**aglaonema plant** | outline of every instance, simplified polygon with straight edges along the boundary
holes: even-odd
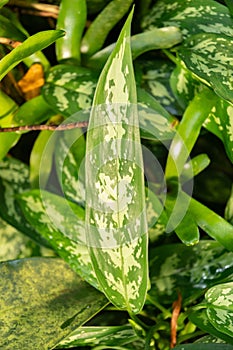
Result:
[[[1,78],[11,71],[15,80],[24,68],[39,62],[45,72],[45,83],[39,95],[19,105],[5,90],[1,92],[0,198],[0,278],[0,326],[1,332],[0,349],[118,349],[123,350],[138,349],[217,350],[233,348],[232,281],[233,266],[232,185],[232,98],[231,77],[233,21],[231,17],[231,2],[226,0],[226,6],[217,1],[205,0],[145,2],[143,12],[138,3],[129,14],[116,43],[111,42],[112,29],[129,11],[132,1],[78,1],[73,3],[62,0],[55,30],[38,33],[31,37],[11,10],[5,7],[6,1],[0,1],[1,37],[7,37],[23,43],[7,54],[2,44],[0,67]],[[20,149],[19,139],[28,146],[25,135],[18,134],[34,128],[41,131],[29,152],[28,165],[15,157],[15,149]],[[52,65],[40,50],[55,41],[56,65]],[[104,9],[93,19],[89,12],[97,6]],[[87,31],[84,24],[90,17],[92,21]],[[25,66],[15,66],[21,61]]]

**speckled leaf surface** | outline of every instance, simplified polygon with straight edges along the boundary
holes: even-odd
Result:
[[[185,0],[187,1],[179,0],[174,1],[172,0],[158,0],[156,3],[147,15],[143,18],[142,25],[145,30],[150,30],[155,27],[168,26],[176,26],[180,28],[184,37],[190,36],[190,35],[202,32],[221,33],[231,36],[233,35],[233,21],[227,7],[215,1],[209,0]]]
[[[56,169],[58,176],[59,182],[65,197],[76,202],[84,204],[85,200],[84,162],[85,152],[85,138],[83,133],[81,129],[76,129],[65,131],[61,134],[57,133],[57,142],[55,152],[55,157]]]
[[[15,196],[29,189],[30,188],[29,179],[29,171],[27,166],[23,163],[13,158],[5,158],[0,164],[0,217],[7,222],[37,242],[43,245],[49,245],[33,228],[28,222],[26,222],[21,210],[16,200]]]
[[[75,329],[83,324],[103,308],[107,303],[107,299],[103,295],[86,283],[72,271],[66,263],[59,259],[47,258],[33,258],[27,259],[17,260],[0,264],[0,287],[1,293],[0,306],[0,327],[1,333],[0,348],[5,350],[20,349],[35,349],[46,350],[54,348],[58,343]]]
[[[192,36],[186,40],[179,50],[179,55],[190,71],[194,73],[200,80],[204,82],[209,86],[211,86],[216,93],[222,98],[232,103],[233,101],[233,90],[232,86],[233,80],[232,68],[233,62],[233,48],[232,50],[233,41],[231,38],[223,34],[202,33]]]
[[[120,308],[126,308],[131,312],[138,313],[144,305],[148,284],[147,247],[147,227],[145,207],[145,200],[142,157],[139,130],[139,126],[136,103],[136,91],[130,46],[130,27],[132,16],[132,12],[123,28],[115,48],[105,66],[102,72],[96,89],[87,137],[87,151],[85,167],[86,175],[86,228],[87,238],[90,249],[91,258],[96,275],[105,294],[113,304]]]
[[[205,298],[207,302],[207,316],[210,322],[217,330],[230,336],[231,338],[233,335],[233,281],[228,283],[220,284],[213,287],[208,290],[205,295]]]
[[[56,112],[61,113],[66,117],[68,117],[74,114],[80,110],[85,110],[90,108],[94,94],[97,82],[98,74],[86,68],[82,67],[74,67],[70,65],[59,65],[51,68],[47,75],[46,79],[46,83],[43,88],[42,91],[43,96],[45,99]]]
[[[38,245],[26,236],[16,229],[1,219],[0,220],[0,261],[4,261],[17,259],[35,256],[54,256],[55,254],[53,250]]]
[[[233,346],[233,341],[232,337],[219,331],[212,325],[207,316],[207,314],[206,309],[202,310],[198,310],[193,312],[189,315],[189,319],[203,331],[211,335],[221,339],[227,343],[228,344],[232,344]]]
[[[173,93],[175,97],[182,109],[186,109],[189,103],[194,97],[196,93],[200,92],[203,87],[203,84],[199,81],[193,77],[192,73],[184,67],[183,66],[182,62],[179,63],[173,71],[170,77],[170,85]]]
[[[179,115],[183,112],[176,100],[171,89],[169,82],[170,77],[173,71],[175,66],[172,62],[168,60],[154,59],[155,60],[140,61],[139,59],[138,63],[142,69],[143,74],[140,82],[140,86],[150,93],[168,112],[174,115]]]
[[[156,296],[162,302],[170,302],[177,297],[177,291],[179,289],[184,299],[205,288],[213,285],[222,279],[233,276],[233,253],[229,252],[218,243],[213,241],[200,241],[197,245],[190,247],[180,244],[165,245],[152,249],[150,255],[150,263],[151,289],[148,293],[152,296]]]
[[[74,203],[70,202],[62,197],[53,194],[45,191],[33,190],[24,193],[18,197],[18,200],[25,216],[28,221],[39,233],[49,241],[51,245],[60,257],[62,257],[72,268],[76,272],[94,287],[99,288],[99,284],[96,279],[91,263],[91,261],[86,244],[84,214],[84,210]]]
[[[217,96],[212,91],[212,97],[213,105],[211,110],[208,116],[203,125],[206,129],[214,134],[221,139],[224,145],[227,154],[230,160],[233,162],[233,109],[232,104],[223,99],[222,99]]]
[[[125,325],[123,326],[111,326],[103,327],[99,326],[93,327],[87,326],[89,327],[81,327],[76,330],[70,334],[67,338],[62,341],[57,348],[60,349],[68,348],[78,346],[95,346],[99,345],[112,346],[116,345],[119,346],[130,343],[138,339],[138,337],[130,325]]]

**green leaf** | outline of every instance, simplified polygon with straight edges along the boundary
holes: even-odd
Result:
[[[142,27],[147,30],[150,30],[155,27],[170,26],[176,26],[180,28],[184,37],[190,36],[190,35],[202,32],[223,33],[232,37],[233,33],[233,21],[227,8],[223,5],[215,1],[209,0],[191,0],[187,1],[177,0],[176,1],[170,0],[158,0],[149,12],[143,19],[142,23]]]
[[[205,295],[205,298],[207,302],[207,316],[211,324],[219,331],[232,337],[233,337],[233,281],[228,283],[220,284],[213,287],[208,290]]]
[[[219,331],[214,327],[212,325],[209,320],[207,316],[206,309],[204,310],[198,310],[193,312],[189,315],[189,319],[202,330],[205,332],[223,340],[226,341],[227,344],[232,344],[233,346],[233,342],[232,337],[225,334]]]
[[[56,349],[62,348],[61,349],[73,347],[78,346],[96,346],[98,345],[113,346],[117,344],[119,346],[130,343],[138,339],[138,337],[135,333],[131,326],[127,325],[122,326],[108,326],[104,327],[98,326],[94,327],[88,326],[81,327],[73,332],[56,347]]]
[[[199,155],[188,161],[184,166],[181,177],[181,182],[184,183],[192,179],[191,177],[190,179],[190,175],[195,176],[199,174],[201,172],[210,164],[210,160],[207,154],[200,154]]]
[[[78,67],[70,65],[59,65],[51,68],[48,73],[46,79],[46,83],[42,89],[42,94],[47,103],[57,112],[60,113],[66,117],[68,117],[74,114],[80,110],[85,110],[91,107],[92,102],[97,81],[98,73],[95,72],[83,67]]]
[[[231,194],[228,200],[225,210],[225,215],[224,215],[226,220],[230,222],[232,225],[233,223],[233,188],[232,186]]]
[[[85,146],[85,138],[81,129],[76,128],[76,129],[65,131],[61,134],[57,135],[57,142],[55,152],[55,157],[56,169],[58,177],[62,191],[66,198],[73,201],[84,205],[85,199],[85,181],[84,176],[85,172],[84,168]],[[44,158],[46,159],[50,152],[46,150],[46,154]]]
[[[82,40],[81,49],[82,54],[92,55],[100,49],[101,49],[109,33],[113,27],[117,24],[119,20],[123,18],[124,14],[125,16],[133,2],[132,0],[112,0],[101,12],[94,20],[89,27],[86,32]],[[108,19],[106,22],[106,18]]]
[[[77,328],[86,322],[104,307],[107,303],[106,298],[96,290],[84,282],[60,259],[42,258],[35,258],[8,262],[0,264],[0,274],[1,284],[0,288],[1,296],[0,305],[1,323],[0,328],[1,332],[0,347],[5,350],[20,349],[38,349],[45,350],[54,348],[59,342]]]
[[[233,102],[232,73],[231,67],[233,64],[233,51],[232,47],[233,41],[230,37],[223,34],[203,33],[191,37],[185,41],[183,45],[179,50],[179,55],[190,71],[196,75],[200,80],[212,88],[218,96],[232,103]]]
[[[86,245],[84,215],[84,210],[77,205],[61,197],[45,191],[33,190],[21,194],[18,198],[21,208],[27,220],[51,245],[60,257],[62,257],[72,268],[76,272],[89,283],[99,289],[99,284],[96,279],[92,266],[87,246]]]
[[[143,74],[140,82],[140,86],[149,92],[167,111],[174,115],[181,115],[182,111],[175,98],[172,92],[171,87],[169,83],[170,76],[174,69],[174,64],[169,60],[153,59],[155,60],[137,60],[138,64],[142,67]]]
[[[232,350],[233,348],[233,346],[225,344],[205,344],[199,343],[201,344],[189,344],[179,345],[174,348],[174,350],[210,350]]]
[[[40,32],[33,35],[27,39],[20,45],[18,46],[0,60],[0,80],[12,69],[19,63],[24,59],[29,56],[36,52],[45,48],[64,35],[64,31],[54,30],[50,30],[48,31]]]
[[[16,111],[18,107],[16,103],[7,95],[1,90],[0,91],[0,104],[1,108],[0,117],[0,127],[7,127],[12,126],[12,120],[14,112]],[[0,133],[0,160],[6,155],[11,148],[12,147],[16,144],[20,137],[21,136],[15,133]]]
[[[185,244],[189,246],[190,245],[194,245],[198,243],[199,241],[200,236],[198,227],[191,214],[188,210],[182,220],[175,229],[175,231],[180,240]]]
[[[7,4],[9,0],[0,0],[0,8],[1,8],[6,4]]]
[[[132,55],[133,59],[135,59],[142,54],[148,51],[169,48],[181,42],[182,41],[182,37],[181,33],[179,29],[175,27],[166,27],[162,28],[155,28],[147,32],[134,35],[131,38],[131,45]],[[103,67],[114,48],[116,43],[114,43],[97,52],[88,59],[85,66],[96,69],[96,67],[101,68]]]
[[[198,80],[194,78],[192,73],[184,67],[183,68],[184,64],[180,62],[173,71],[170,77],[170,83],[172,91],[175,97],[182,109],[186,109],[189,103],[194,97],[196,94],[200,92],[203,87],[203,84]]]
[[[45,188],[50,175],[52,170],[54,150],[56,145],[56,136],[50,130],[45,130],[40,132],[34,144],[30,154],[30,183],[32,188],[39,188],[41,185],[41,188]],[[46,156],[43,155],[46,147]]]
[[[21,193],[30,188],[29,181],[29,174],[28,167],[23,163],[13,158],[8,158],[1,162],[0,163],[0,217],[7,222],[40,244],[49,246],[48,244],[33,228],[28,222],[26,222],[22,212],[16,200],[15,196]]]
[[[91,260],[98,280],[105,294],[113,304],[120,308],[127,308],[129,312],[138,313],[144,305],[148,284],[147,247],[147,230],[142,155],[141,150],[136,101],[136,92],[129,38],[132,11],[121,33],[115,48],[101,73],[95,94],[87,135],[87,145],[85,169],[86,173],[86,224],[87,240],[90,247]]]
[[[17,123],[19,125],[30,125],[39,124],[47,120],[54,115],[54,111],[50,108],[49,104],[45,102],[45,101],[41,95],[38,96],[27,101],[22,105],[20,106],[14,115],[13,120],[13,122]]]
[[[12,40],[19,41],[23,41],[28,37],[18,29],[11,20],[7,18],[0,14],[0,23],[1,21],[0,36],[2,37],[11,38]]]
[[[46,248],[38,245],[27,237],[22,233],[1,219],[0,220],[0,261],[4,261],[17,259],[35,256],[39,256],[43,255],[48,257],[49,256],[54,256],[55,254],[53,251]]]
[[[186,246],[182,243],[170,244],[164,244],[151,249],[150,254],[150,267],[151,289],[148,294],[154,298],[158,299],[161,303],[170,305],[177,297],[177,289],[181,292],[184,302],[189,298],[193,298],[193,295],[200,294],[205,288],[210,287],[226,279],[231,280],[233,272],[233,253],[228,251],[216,241],[210,240],[200,240],[198,244],[194,246]]]
[[[189,210],[197,224],[202,229],[211,237],[216,240],[221,244],[228,250],[233,251],[233,225],[232,225],[226,221],[219,215],[214,212],[207,207],[192,198],[191,197]]]

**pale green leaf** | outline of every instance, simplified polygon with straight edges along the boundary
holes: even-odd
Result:
[[[67,336],[74,330],[86,322],[98,312],[107,304],[107,299],[103,295],[86,283],[69,268],[69,266],[59,259],[49,258],[32,258],[13,261],[0,264],[0,278],[1,282],[0,289],[1,296],[0,303],[0,310],[1,320],[0,329],[1,333],[0,348],[5,350],[20,349],[35,349],[46,350],[54,348],[61,340]]]
[[[12,69],[19,63],[27,57],[40,50],[41,50],[50,45],[59,38],[64,35],[64,31],[55,30],[46,31],[37,33],[28,38],[20,45],[15,48],[9,53],[0,60],[0,80]]]
[[[89,125],[87,139],[87,151],[85,167],[86,175],[86,224],[87,238],[90,249],[91,258],[97,278],[105,294],[113,304],[120,308],[126,308],[131,312],[138,313],[144,305],[148,284],[147,249],[147,229],[142,158],[136,102],[136,91],[130,46],[130,25],[132,17],[132,11],[121,33],[115,48],[101,73],[95,94]]]

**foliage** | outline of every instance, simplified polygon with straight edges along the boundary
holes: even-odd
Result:
[[[0,311],[1,349],[113,349],[128,350],[135,349],[184,350],[233,349],[233,186],[233,128],[232,47],[233,25],[231,1],[203,0],[166,0],[150,1],[94,0],[31,2],[2,0],[0,4],[0,166]],[[34,69],[39,66],[42,73],[36,78]],[[35,125],[42,131],[30,133]]]

